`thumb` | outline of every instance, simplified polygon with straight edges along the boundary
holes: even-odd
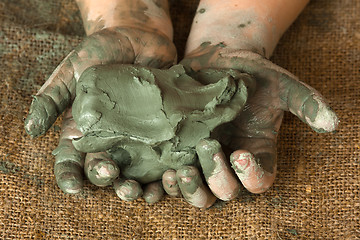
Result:
[[[323,133],[324,132],[334,132],[340,122],[334,111],[330,107],[322,95],[314,89],[306,84],[283,74],[280,80],[280,83],[283,87],[281,92],[280,90],[280,99],[284,100],[284,110],[287,110],[291,112],[317,132]]]

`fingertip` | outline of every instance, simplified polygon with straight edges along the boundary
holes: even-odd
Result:
[[[178,184],[182,194],[187,201],[192,205],[196,207],[203,208],[207,208],[213,205],[217,198],[214,196],[203,182],[199,172],[196,167],[190,166],[184,166],[178,170],[176,175]]]
[[[82,166],[70,160],[71,161],[65,161],[57,163],[55,163],[54,169],[54,173],[56,180],[57,184],[62,191],[66,193],[70,193],[72,194],[79,193],[82,189],[84,184],[83,175],[83,171]]]
[[[184,166],[177,170],[176,175],[176,176],[178,183],[190,183],[195,176],[197,178],[200,177],[200,174],[197,168],[193,166]]]
[[[147,203],[152,204],[159,201],[163,196],[164,194],[164,190],[161,181],[155,181],[157,182],[153,182],[146,185],[144,192],[143,197]]]
[[[39,136],[45,134],[47,130],[51,127],[54,122],[56,121],[58,114],[55,104],[51,98],[44,96],[38,95],[34,97],[32,103],[31,102],[29,113],[24,123],[25,130],[27,134],[34,138]]]
[[[84,168],[85,173],[90,182],[97,186],[106,186],[111,185],[116,178],[118,178],[120,171],[119,167],[117,165],[112,159],[104,158],[106,156],[102,156],[91,154],[87,154],[86,157]]]
[[[176,171],[172,169],[165,171],[162,177],[162,181],[163,187],[166,193],[171,196],[176,196],[174,197],[180,196],[180,190],[177,182],[176,175]]]
[[[221,151],[216,153],[206,156],[206,159],[202,159],[200,162],[203,169],[204,176],[211,191],[216,197],[224,201],[228,201],[236,198],[239,192],[240,188],[240,183],[236,178],[233,172],[230,168],[229,164],[227,164],[227,160],[223,152]]]
[[[80,174],[73,172],[65,172],[56,177],[57,183],[59,187],[63,192],[71,194],[75,194],[80,192],[83,188],[84,183],[83,180],[83,176]]]
[[[295,79],[287,78],[283,78],[287,80],[283,83],[285,87],[285,91],[280,92],[280,99],[287,99],[283,109],[291,112],[317,132],[321,133],[330,132],[334,132],[340,122],[334,111],[330,107],[327,103],[323,96],[313,88]]]
[[[317,132],[323,133],[328,132],[334,132],[339,124],[339,120],[336,114],[330,107],[321,97],[315,95],[306,101],[305,101],[303,109],[304,114],[306,123],[310,126]]]
[[[116,193],[121,200],[128,201],[132,201],[137,199],[142,196],[143,192],[143,191],[140,184],[136,181],[134,180],[130,180],[116,179],[113,186]]]
[[[273,159],[266,159],[272,154],[264,153],[260,153],[257,157],[263,158],[256,160],[255,156],[251,153],[245,150],[236,150],[231,156],[231,162],[236,174],[242,183],[245,188],[250,192],[255,193],[262,193],[268,190],[272,186],[275,179],[276,173],[276,165],[273,161]],[[263,167],[258,162],[266,163],[270,161],[269,165],[273,165],[265,167],[268,169],[272,168],[272,172],[265,171]]]

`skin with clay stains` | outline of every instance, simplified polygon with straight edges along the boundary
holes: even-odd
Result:
[[[71,103],[75,96],[76,83],[84,70],[91,66],[102,64],[115,63],[136,64],[159,68],[170,67],[176,60],[176,49],[172,42],[173,35],[167,0],[138,0],[134,1],[120,0],[110,0],[105,3],[95,0],[79,0],[77,1],[88,37],[68,55],[56,69],[35,96],[25,123],[25,128],[28,134],[34,137],[44,134],[58,117]]]
[[[84,164],[85,154],[76,150],[72,144],[72,140],[82,136],[81,132],[76,128],[76,125],[72,118],[71,111],[67,111],[65,115],[63,120],[59,143],[57,148],[52,152],[55,156],[55,160],[54,171],[57,183],[61,190],[67,193],[77,193],[81,191],[83,186],[83,170]]]
[[[84,170],[85,168],[85,174],[88,179],[92,183],[97,186],[107,186],[112,184],[115,179],[119,177],[120,173],[120,170],[116,162],[110,158],[106,152],[99,152],[97,153],[90,153],[86,154],[85,163]]]
[[[76,0],[80,10],[86,33],[90,35],[95,32],[101,31],[103,29],[110,28],[116,26],[126,26],[134,28],[141,28],[145,27],[155,29],[172,39],[173,31],[169,11],[168,0],[134,0],[130,1],[126,0],[107,0],[106,3],[96,0]]]
[[[235,198],[238,194],[240,189],[240,185],[233,173],[233,171],[229,165],[222,151],[220,143],[218,141],[211,139],[203,139],[197,144],[196,148],[199,160],[207,183],[213,194],[218,198],[222,200],[227,201]]]
[[[119,178],[113,182],[113,186],[116,193],[121,200],[128,201],[132,201],[137,199],[143,195],[143,191],[141,186],[137,181],[133,180],[126,180]]]
[[[94,184],[102,186],[110,183],[114,177],[118,175],[113,163],[107,160],[102,162],[99,157],[87,156],[85,161],[85,154],[76,150],[71,143],[72,139],[82,137],[81,132],[77,130],[76,125],[72,118],[71,107],[72,102],[76,95],[76,84],[85,69],[94,65],[114,63],[123,63],[160,68],[166,68],[172,65],[176,60],[176,49],[172,42],[173,32],[169,14],[168,4],[167,0],[146,0],[140,1],[111,0],[104,2],[93,0],[77,0],[83,21],[84,27],[88,36],[64,59],[34,97],[27,117],[25,121],[25,131],[34,138],[45,133],[55,121],[60,114],[65,111],[65,119],[63,125],[58,148],[53,151],[56,156],[55,169],[55,175],[59,186],[65,193],[77,193],[83,189],[83,171]]]
[[[255,0],[230,1],[201,0],[192,27],[187,44],[185,59],[180,63],[196,71],[209,68],[231,68],[247,73],[255,78],[256,90],[249,98],[243,110],[235,120],[216,129],[212,136],[222,144],[235,151],[231,160],[234,168],[240,181],[250,192],[259,193],[266,191],[272,184],[275,178],[277,157],[276,150],[277,135],[280,127],[284,111],[289,111],[297,116],[317,132],[334,132],[339,122],[336,115],[331,109],[324,98],[314,89],[299,80],[292,74],[266,59],[271,55],[280,37],[301,12],[309,0],[290,1],[282,0],[271,0],[267,1]],[[244,155],[248,157],[239,159],[248,159],[249,167],[246,174],[238,174],[241,168],[241,164],[234,160]]]
[[[196,167],[190,166],[185,166],[178,169],[176,176],[177,177],[177,181],[179,185],[183,195],[187,200],[191,204],[196,207],[203,208],[207,208],[211,206],[216,200],[216,196],[212,195],[210,191],[206,185],[204,185],[199,172]]]
[[[154,182],[147,184],[144,190],[144,192],[143,197],[145,201],[151,204],[156,202],[160,200],[163,197],[164,193],[164,189],[162,185],[161,181],[157,181],[155,182]]]
[[[262,192],[269,188],[275,178],[276,168],[276,136],[281,123],[283,111],[287,110],[292,112],[318,132],[329,132],[334,131],[338,123],[337,117],[320,94],[283,69],[266,60],[272,53],[280,37],[307,4],[308,0],[291,1],[281,0],[262,1],[258,0],[231,0],[221,3],[216,0],[201,0],[188,40],[185,60],[181,63],[190,71],[211,68],[232,68],[249,74],[255,78],[256,91],[252,94],[240,115],[232,122],[217,128],[212,135],[222,143],[237,151],[233,153],[231,161],[239,179],[249,191],[257,193]],[[56,118],[73,100],[77,81],[84,70],[90,66],[117,62],[122,63],[134,63],[158,67],[171,66],[171,60],[176,54],[168,40],[172,38],[172,30],[168,15],[167,1],[134,1],[114,0],[97,8],[95,0],[79,0],[78,4],[80,8],[87,33],[93,35],[66,58],[35,97],[25,125],[27,132],[33,136],[41,135],[49,128]],[[58,159],[55,170],[59,186],[66,192],[78,192],[82,185],[80,178],[83,164],[83,154],[77,151],[70,140],[82,138],[82,134],[75,131],[70,110],[67,112],[69,128],[64,126],[64,139],[55,153]],[[174,178],[181,169],[176,170],[168,170],[163,174],[164,190],[174,187],[173,195],[180,189],[187,200],[198,206],[208,206],[206,199],[214,199],[212,192],[203,190],[203,184],[196,175],[200,174],[194,170],[189,182],[198,186],[189,188],[183,184],[176,184]],[[218,168],[225,176],[231,177],[222,163],[227,161],[220,151],[213,155],[211,151],[202,153],[213,161],[202,166],[205,172]],[[227,199],[226,194],[215,191],[221,185],[223,181],[211,181],[211,177],[205,177],[211,189],[217,197]],[[152,39],[155,34],[163,40],[158,41],[154,49],[150,47],[145,50],[140,46],[147,46],[146,39]],[[118,159],[130,159],[128,152],[118,149],[110,151],[113,156],[123,156]],[[125,190],[130,191],[128,185],[138,189],[136,184],[125,184],[120,195],[125,196]],[[129,199],[134,199],[140,191],[134,190]],[[199,189],[196,195],[190,193],[194,189]],[[116,43],[119,38],[122,43],[121,48]],[[135,144],[129,148],[136,149],[140,147]],[[100,167],[100,172],[105,173],[104,168]],[[149,148],[144,148],[145,152],[150,152]],[[67,156],[76,160],[71,162]],[[115,50],[116,56],[110,55]],[[116,190],[122,185],[117,184]],[[128,10],[122,12],[121,8]]]
[[[229,0],[225,1],[211,0],[201,0],[198,7],[187,42],[187,47],[186,52],[188,53],[194,50],[204,42],[209,42],[214,45],[222,43],[235,49],[249,50],[267,57],[271,56],[280,38],[286,30],[310,0],[298,0],[294,1],[282,0]]]
[[[176,170],[172,169],[168,169],[170,170],[165,171],[162,177],[162,184],[164,189],[167,194],[171,196],[175,196],[175,197],[180,195],[180,189],[177,182],[176,177]]]

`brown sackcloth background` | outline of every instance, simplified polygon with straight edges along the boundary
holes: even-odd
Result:
[[[271,190],[264,194],[258,195],[247,193],[230,202],[220,202],[208,210],[202,210],[192,207],[182,199],[168,197],[151,206],[140,200],[131,203],[121,201],[111,188],[98,188],[87,183],[84,192],[78,195],[66,195],[57,187],[53,172],[54,157],[50,154],[58,142],[60,121],[42,138],[32,139],[24,133],[23,123],[32,97],[65,55],[83,39],[84,33],[76,4],[71,0],[0,0],[0,136],[0,239],[281,239],[360,239],[360,198],[359,194],[360,166],[360,0],[313,0],[281,40],[272,60],[297,75],[304,81],[316,88],[326,97],[341,119],[340,127],[335,134],[317,134],[289,113],[285,115],[278,143],[279,158],[277,179]],[[172,0],[172,14],[175,31],[175,42],[181,57],[198,0]]]

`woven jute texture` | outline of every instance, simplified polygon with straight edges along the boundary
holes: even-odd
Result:
[[[281,40],[271,60],[297,75],[305,82],[320,90],[340,117],[341,123],[337,132],[333,134],[317,134],[289,113],[285,115],[278,141],[279,158],[277,179],[273,187],[265,194],[255,195],[246,192],[237,199],[229,202],[219,202],[209,210],[201,210],[191,206],[181,198],[166,197],[158,203],[150,206],[143,200],[124,202],[119,199],[111,188],[99,188],[87,183],[83,192],[78,195],[64,194],[56,185],[53,171],[54,157],[50,154],[58,142],[60,121],[43,137],[32,139],[24,133],[23,123],[32,97],[64,56],[83,39],[84,35],[78,9],[72,0],[0,0],[0,156],[0,239],[281,239],[360,239],[360,157],[360,0],[315,0],[311,2]],[[181,57],[198,0],[173,0],[171,9],[175,32],[175,42]]]

